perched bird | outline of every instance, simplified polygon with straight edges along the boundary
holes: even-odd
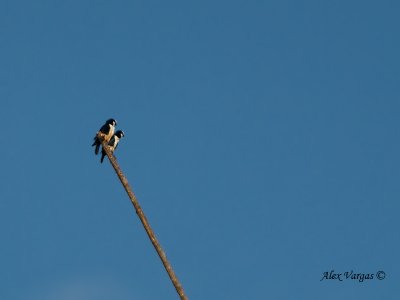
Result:
[[[112,154],[116,149],[121,138],[124,137],[124,133],[122,130],[118,130],[112,137],[108,143],[109,149],[111,150]],[[101,163],[103,162],[105,155],[106,157],[106,153],[103,147],[102,152]]]
[[[111,138],[114,134],[117,123],[116,120],[112,119],[108,119],[106,122],[100,129],[96,134],[94,138],[94,142],[93,142],[92,146],[95,146],[95,152],[96,156],[99,152],[99,149],[101,144],[101,140],[99,139],[99,135],[104,141],[109,142]]]

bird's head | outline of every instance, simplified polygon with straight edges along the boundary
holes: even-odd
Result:
[[[125,134],[124,133],[122,130],[118,130],[115,134],[118,138],[120,138],[124,137]]]
[[[109,119],[106,121],[106,125],[107,124],[114,126],[114,127],[117,126],[117,121],[116,120],[111,118],[112,119]]]

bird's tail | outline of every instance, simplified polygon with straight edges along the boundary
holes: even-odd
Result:
[[[100,145],[101,143],[98,137],[97,138],[97,134],[94,138],[94,143],[93,141],[92,147],[95,146],[95,154],[97,155],[99,152]]]
[[[97,155],[99,153],[100,143],[98,142],[94,145],[96,146],[95,149],[95,154]]]
[[[104,158],[106,154],[103,152],[102,151],[102,156],[100,162],[103,163]]]

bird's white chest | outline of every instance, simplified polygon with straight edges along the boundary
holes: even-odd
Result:
[[[114,136],[112,142],[111,146],[110,144],[110,149],[113,153],[116,148],[119,141],[119,138],[116,136]]]
[[[110,125],[109,124],[109,129],[110,127],[108,134],[104,136],[105,141],[108,141],[106,142],[110,141],[111,138],[114,134],[114,130],[115,130],[114,126]]]

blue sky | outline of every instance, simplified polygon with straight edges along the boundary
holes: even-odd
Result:
[[[0,299],[21,299],[178,299],[176,294],[122,187],[108,161],[101,165],[90,146],[95,133],[107,118],[114,117],[126,135],[115,154],[190,299],[395,299],[399,296],[400,243],[398,238],[400,197],[399,86],[400,73],[399,4],[394,1],[168,1],[6,1],[0,3],[0,117],[4,126],[0,160],[2,170],[0,196]],[[385,280],[320,280],[325,271],[375,273],[380,270],[387,272]]]

